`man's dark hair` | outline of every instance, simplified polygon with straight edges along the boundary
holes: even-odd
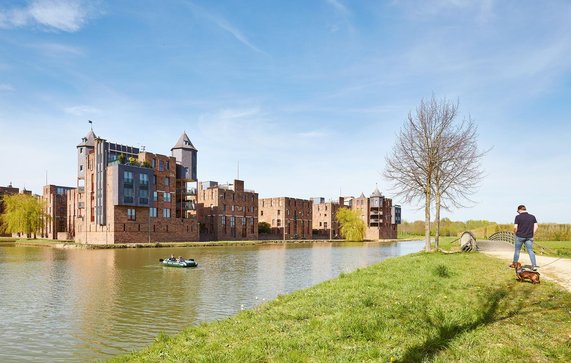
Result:
[[[520,210],[524,210],[525,212],[526,208],[525,205],[519,205],[517,209],[518,211]]]

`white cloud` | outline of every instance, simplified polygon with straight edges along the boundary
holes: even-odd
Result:
[[[13,28],[38,25],[47,29],[69,32],[75,32],[81,29],[93,15],[92,4],[88,4],[82,0],[34,0],[29,2],[27,6],[21,8],[5,9],[0,9],[0,27],[5,28]]]
[[[86,115],[97,114],[101,112],[101,110],[97,108],[91,106],[83,105],[75,105],[77,106],[72,106],[64,108],[64,111],[68,114],[76,116],[81,116]]]

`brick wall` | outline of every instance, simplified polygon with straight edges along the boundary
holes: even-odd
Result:
[[[308,200],[285,197],[279,197],[277,198],[264,198],[259,200],[259,222],[265,222],[270,224],[272,231],[272,235],[280,239],[284,238],[285,231],[285,239],[312,239],[312,202]]]

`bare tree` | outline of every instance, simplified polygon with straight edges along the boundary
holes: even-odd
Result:
[[[439,248],[440,226],[440,211],[442,207],[448,210],[452,207],[460,208],[468,206],[464,202],[473,203],[470,197],[477,189],[482,178],[483,172],[481,168],[480,160],[488,151],[480,152],[477,143],[477,128],[470,117],[457,124],[453,125],[446,133],[439,151],[439,161],[434,174],[433,189],[435,204],[435,221],[436,225],[435,238],[435,248]]]
[[[391,152],[386,158],[386,165],[384,176],[393,182],[393,189],[398,197],[403,198],[406,203],[424,201],[425,219],[425,251],[430,251],[430,218],[432,194],[434,189],[433,182],[443,154],[442,146],[447,138],[447,134],[457,114],[458,106],[446,100],[437,100],[434,96],[428,101],[422,100],[417,108],[415,113],[409,112],[407,120],[401,129],[396,142]]]
[[[433,95],[429,101],[422,99],[414,114],[409,112],[407,120],[399,132],[397,140],[391,152],[386,158],[385,177],[393,182],[393,189],[398,197],[403,198],[405,202],[424,202],[425,218],[425,251],[431,250],[430,237],[431,205],[434,200],[436,231],[436,248],[438,248],[440,229],[440,216],[441,208],[462,207],[465,201],[471,202],[469,196],[474,193],[482,177],[480,160],[484,153],[478,151],[477,142],[477,128],[471,119],[456,122],[459,106],[445,99],[438,100]]]

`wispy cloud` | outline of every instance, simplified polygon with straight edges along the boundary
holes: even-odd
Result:
[[[47,42],[45,43],[41,43],[27,44],[28,47],[35,49],[49,56],[58,56],[62,55],[67,56],[71,55],[76,56],[81,56],[85,54],[82,48],[77,47],[59,43]]]
[[[14,87],[12,85],[5,83],[0,83],[0,92],[9,92],[14,91]]]
[[[330,31],[335,32],[339,30],[342,25],[346,26],[350,31],[354,31],[350,19],[351,13],[348,7],[340,0],[325,0],[327,4],[328,4],[333,8],[340,19],[339,22],[330,26]]]
[[[249,48],[261,54],[268,55],[268,53],[262,50],[253,44],[243,32],[220,15],[212,13],[203,8],[198,6],[191,2],[187,2],[188,6],[192,9],[194,13],[209,20],[225,31],[229,33],[237,40]]]
[[[39,25],[41,27],[48,30],[56,30],[68,32],[75,32],[81,29],[94,14],[93,2],[88,3],[83,0],[32,0],[24,7],[8,9],[0,9],[0,27],[5,28],[14,28]]]
[[[97,108],[91,106],[85,105],[78,105],[74,106],[70,106],[63,109],[68,114],[76,116],[82,116],[86,115],[97,114],[101,112],[101,110]]]

